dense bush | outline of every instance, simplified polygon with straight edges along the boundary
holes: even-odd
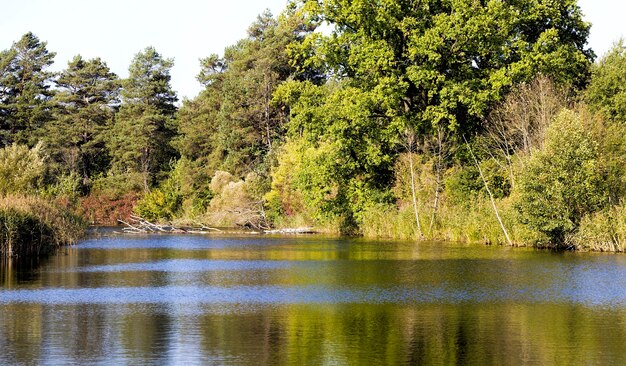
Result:
[[[608,193],[604,177],[600,169],[598,145],[592,138],[580,114],[572,111],[564,111],[556,119],[547,131],[547,137],[543,148],[531,156],[521,174],[519,187],[520,193],[518,206],[522,221],[531,228],[547,235],[554,244],[561,245],[565,243],[567,236],[575,232],[584,216],[603,208],[608,202]]]
[[[30,150],[27,146],[14,144],[0,149],[0,194],[15,193],[34,193],[42,185],[45,174],[46,167],[43,152],[43,147],[40,143]]]

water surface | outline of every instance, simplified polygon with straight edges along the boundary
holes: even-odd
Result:
[[[10,263],[0,268],[0,364],[275,364],[475,364],[479,365],[556,364],[626,364],[626,257],[619,255],[541,252],[532,250],[439,243],[388,242],[315,237],[155,236],[107,236],[90,239],[38,263]]]

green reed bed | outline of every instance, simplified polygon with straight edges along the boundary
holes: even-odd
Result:
[[[19,256],[34,256],[46,254],[60,246],[73,244],[85,233],[85,223],[83,219],[75,215],[68,210],[52,202],[40,198],[20,196],[6,196],[0,198],[0,256],[4,257]]]

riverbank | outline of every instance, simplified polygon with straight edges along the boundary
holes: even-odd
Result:
[[[0,249],[0,257],[19,257],[43,255],[49,253],[54,249],[60,246],[73,244],[84,235],[86,226],[85,221],[80,217],[72,213],[68,210],[52,202],[40,198],[23,196],[6,196],[0,198]]]

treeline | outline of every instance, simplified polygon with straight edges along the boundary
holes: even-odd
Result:
[[[184,223],[261,228],[276,226],[313,226],[343,233],[403,238],[463,240],[621,251],[626,239],[624,196],[624,89],[626,53],[622,42],[594,65],[594,52],[586,47],[589,31],[575,0],[526,2],[428,1],[349,2],[330,0],[322,1],[291,1],[279,18],[265,12],[248,28],[248,36],[219,54],[202,59],[198,80],[205,88],[200,95],[177,108],[177,98],[169,83],[173,62],[149,46],[133,58],[127,79],[121,80],[99,59],[85,60],[78,55],[57,75],[46,71],[55,57],[35,35],[28,33],[0,55],[0,145],[17,156],[0,161],[0,194],[23,193],[40,195],[66,203],[92,221],[103,223],[133,211],[151,220],[177,220]],[[15,175],[20,168],[31,173]]]

